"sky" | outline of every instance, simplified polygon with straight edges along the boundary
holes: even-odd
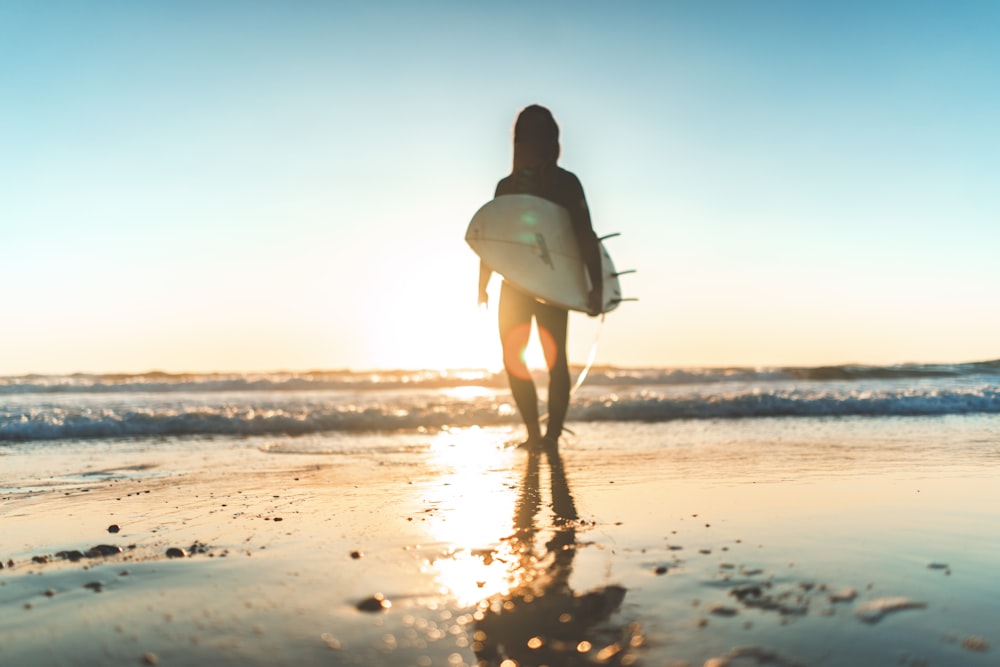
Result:
[[[1000,358],[1000,85],[1000,4],[993,2],[796,2],[777,0],[700,2],[252,2],[0,2],[0,374],[103,372],[499,367],[494,311],[476,308],[478,260],[463,240],[468,221],[511,168],[511,127],[519,109],[536,102],[551,108],[561,128],[561,165],[581,178],[598,234],[622,233],[606,243],[622,276],[627,302],[602,321],[573,313],[570,323],[570,362],[583,363],[595,343],[597,363],[624,366],[756,366],[967,361]]]

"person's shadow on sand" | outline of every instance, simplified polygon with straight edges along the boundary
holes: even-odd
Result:
[[[479,665],[498,665],[512,659],[518,666],[545,665],[552,667],[596,664],[609,665],[628,665],[634,662],[633,647],[640,643],[641,637],[637,624],[615,625],[610,618],[620,607],[627,590],[620,586],[609,585],[578,596],[570,587],[569,580],[578,545],[576,539],[578,516],[560,456],[552,449],[545,452],[550,474],[553,517],[551,526],[539,529],[536,522],[542,499],[539,483],[541,452],[531,451],[528,455],[527,467],[515,512],[511,548],[517,559],[516,571],[517,583],[508,594],[493,596],[480,603],[473,646]],[[554,532],[542,555],[535,556],[536,534],[545,530]]]

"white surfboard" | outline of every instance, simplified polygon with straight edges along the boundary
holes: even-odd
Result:
[[[547,303],[571,310],[587,312],[590,280],[572,228],[568,210],[544,198],[522,194],[500,195],[480,208],[471,221],[466,234],[466,241],[487,265],[516,287]],[[617,273],[609,254],[601,242],[603,278],[603,312],[609,312],[618,306],[622,299]]]

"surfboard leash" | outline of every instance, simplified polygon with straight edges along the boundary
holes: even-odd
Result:
[[[574,384],[570,390],[570,398],[580,388],[588,375],[596,358],[596,354],[599,346],[600,338],[600,334],[604,324],[606,314],[602,313],[600,317],[600,321],[585,365]],[[547,412],[539,417],[539,422],[544,424],[548,422],[549,413]],[[563,431],[575,436],[575,432],[564,424],[562,429]]]
[[[571,397],[585,380],[596,358],[596,354],[598,349],[600,334],[604,324],[606,313],[601,313],[599,325],[586,363],[583,369],[578,377],[576,382],[569,392]]]

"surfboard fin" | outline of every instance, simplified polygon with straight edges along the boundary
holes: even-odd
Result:
[[[630,269],[630,270],[619,271],[612,274],[616,278],[620,276],[637,272],[638,271],[634,269]]]
[[[616,232],[598,238],[598,241],[602,242],[607,239],[613,238],[621,235],[621,233],[620,232]]]
[[[618,298],[616,299],[612,299],[609,303],[609,305],[617,305],[623,302],[634,302],[640,300],[637,298]]]

